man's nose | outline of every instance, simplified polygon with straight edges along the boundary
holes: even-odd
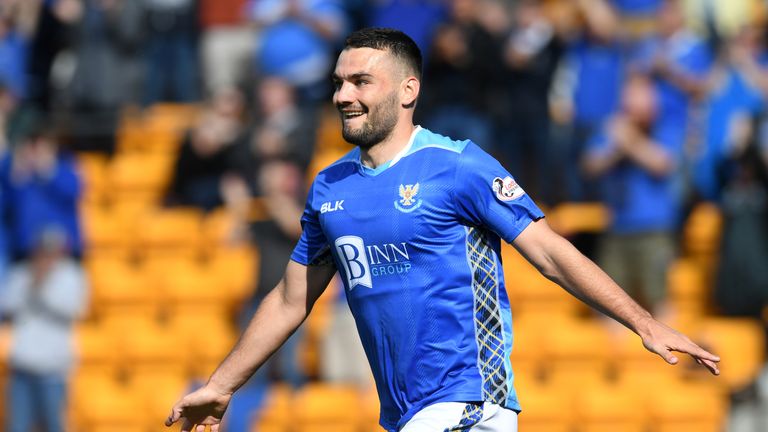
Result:
[[[345,105],[350,104],[354,102],[354,88],[351,84],[346,82],[342,82],[336,89],[334,95],[335,103],[338,104]]]

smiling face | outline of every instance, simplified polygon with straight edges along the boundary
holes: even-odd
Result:
[[[415,95],[411,95],[405,83],[412,78],[408,76],[402,64],[387,51],[370,48],[347,48],[340,55],[333,76],[335,90],[333,100],[341,116],[343,137],[348,142],[362,148],[367,149],[385,140],[391,135],[404,113],[415,100]]]

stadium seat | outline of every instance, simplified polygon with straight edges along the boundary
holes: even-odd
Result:
[[[728,398],[720,389],[716,381],[712,379],[703,383],[688,383],[680,381],[673,385],[668,384],[662,387],[663,391],[655,391],[652,397],[647,399],[653,432],[719,432],[724,430],[724,423],[728,405]]]
[[[235,344],[238,334],[230,314],[215,312],[211,309],[196,311],[192,308],[188,311],[184,311],[173,314],[169,318],[168,326],[174,335],[176,346],[183,354],[184,369],[188,371],[193,378],[206,378],[218,365]]]
[[[579,374],[585,375],[596,373],[606,373],[610,362],[610,339],[604,326],[595,320],[569,319],[555,322],[543,331],[539,342],[544,344],[545,355],[551,358],[552,367],[564,373]]]
[[[673,308],[673,313],[681,319],[690,320],[697,320],[706,314],[707,303],[711,296],[705,270],[699,262],[691,259],[678,259],[671,265],[667,275],[668,285],[668,293],[671,304]]]
[[[609,224],[611,216],[609,211],[602,203],[563,203],[554,208],[548,213],[547,218],[548,222],[553,230],[564,236],[569,236],[578,233],[600,233],[604,231]]]
[[[602,383],[593,383],[587,386],[578,387],[577,396],[575,400],[575,409],[576,423],[580,432],[645,432],[645,422],[648,417],[642,401],[632,387],[625,387],[605,382]]]
[[[282,432],[291,430],[294,423],[293,409],[295,406],[293,403],[293,391],[288,385],[282,384],[278,384],[271,387],[257,418],[253,422],[250,432]]]
[[[164,155],[133,153],[118,153],[113,158],[108,168],[110,193],[113,199],[129,198],[142,200],[148,202],[158,202],[164,192],[170,179],[173,161],[170,156]]]
[[[75,375],[72,384],[72,405],[73,422],[76,426],[75,430],[92,431],[141,431],[145,424],[144,414],[141,408],[141,400],[120,377],[96,373],[81,373]]]
[[[80,176],[83,187],[82,203],[85,205],[99,205],[104,204],[108,187],[107,165],[108,165],[107,157],[101,154],[81,153],[77,155],[77,171]]]
[[[74,336],[76,357],[80,368],[86,370],[90,373],[99,373],[103,375],[113,375],[117,373],[121,360],[121,356],[118,350],[120,345],[120,341],[115,333],[105,326],[94,323],[80,324],[75,327],[75,338]]]
[[[117,208],[102,206],[89,206],[81,210],[82,218],[83,234],[87,255],[102,257],[108,255],[120,258],[126,258],[132,254],[136,245],[136,238],[134,234],[134,224],[130,223],[130,218],[125,217],[126,213]]]
[[[155,316],[159,313],[161,294],[156,282],[148,278],[148,274],[142,268],[126,260],[112,257],[101,258],[93,257],[86,260],[86,268],[90,280],[91,292],[91,315],[97,317],[113,314],[127,313],[148,316]]]
[[[303,408],[293,413],[293,417],[297,424],[297,430],[303,432],[340,431],[345,432],[356,432],[360,426],[362,419],[361,404],[358,390],[353,387],[347,386],[320,384],[309,384],[300,389],[295,396],[293,404]]]
[[[684,250],[688,253],[699,256],[706,255],[712,255],[717,251],[722,227],[722,217],[719,210],[714,204],[708,203],[704,203],[696,206],[689,216],[684,228],[683,236]]]
[[[544,277],[510,245],[503,243],[501,253],[506,286],[513,313],[527,313],[531,312],[550,315],[576,316],[582,314],[585,309],[584,305],[558,286]]]
[[[259,252],[254,246],[247,245],[220,247],[212,250],[209,258],[208,269],[215,277],[219,284],[219,289],[226,290],[225,295],[232,304],[236,305],[249,298],[254,294],[258,275],[258,266]]]
[[[519,431],[534,432],[569,432],[571,429],[573,409],[570,396],[557,387],[544,384],[531,377],[516,376],[516,388],[523,410],[518,419]]]
[[[138,397],[141,402],[142,417],[144,421],[145,431],[168,431],[163,422],[167,416],[173,403],[182,397],[189,389],[189,381],[183,371],[176,371],[175,373],[142,371],[131,374],[128,383],[131,392]]]
[[[199,252],[201,241],[200,229],[201,231],[202,213],[196,208],[172,208],[152,211],[143,215],[139,223],[141,229],[137,230],[138,242],[144,256],[151,256],[155,254],[168,254],[175,255],[182,253],[189,255],[195,255]]]
[[[696,335],[695,340],[721,357],[722,361],[720,367],[721,374],[718,381],[722,382],[732,391],[742,390],[756,379],[765,363],[765,335],[762,323],[758,320],[729,318],[712,318],[702,321]]]

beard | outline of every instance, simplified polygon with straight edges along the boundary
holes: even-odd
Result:
[[[398,112],[397,108],[399,103],[398,98],[397,91],[393,91],[387,98],[375,106],[368,109],[366,121],[359,128],[354,129],[342,120],[342,134],[345,141],[362,148],[368,149],[383,141],[390,135],[398,121]]]

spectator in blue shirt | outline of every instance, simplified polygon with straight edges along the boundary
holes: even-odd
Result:
[[[636,65],[642,71],[653,75],[659,96],[660,121],[665,122],[679,140],[684,141],[689,128],[690,107],[704,97],[707,89],[706,81],[712,64],[712,56],[706,43],[686,28],[683,7],[680,0],[664,0],[657,16],[658,34],[644,41],[638,48]]]
[[[434,33],[439,25],[448,18],[451,4],[451,0],[382,0],[378,1],[369,1],[368,17],[366,25],[372,27],[394,28],[402,31],[412,38],[419,47],[425,59],[429,56]]]
[[[658,311],[663,307],[666,294],[666,271],[675,253],[674,233],[677,226],[680,202],[675,179],[682,153],[682,147],[667,123],[659,120],[655,92],[651,80],[642,74],[628,77],[622,93],[622,109],[606,123],[605,129],[590,143],[583,165],[586,173],[602,182],[605,203],[612,212],[612,224],[600,247],[599,260],[609,274],[643,304]]]
[[[81,190],[81,183],[76,172],[74,158],[59,151],[55,134],[45,126],[36,126],[25,136],[14,150],[0,164],[0,179],[6,192],[5,209],[8,219],[12,254],[18,259],[27,258],[33,250],[35,241],[45,227],[54,225],[62,228],[70,242],[69,249],[75,256],[82,256],[82,242],[79,224],[77,206]]]
[[[693,183],[699,196],[708,200],[715,200],[719,198],[719,190],[716,169],[728,151],[727,141],[734,122],[746,115],[763,112],[768,92],[768,51],[765,46],[763,35],[764,29],[757,26],[746,26],[733,39],[728,42],[721,60],[714,70],[711,91],[706,104],[706,135],[703,144],[694,155]]]
[[[317,101],[325,98],[329,89],[329,77],[333,52],[349,29],[348,17],[340,1],[336,0],[252,0],[249,8],[253,21],[262,28],[259,40],[259,47],[256,57],[256,68],[258,73],[265,76],[278,76],[284,78],[297,88],[302,99],[306,101]]]
[[[602,125],[618,108],[625,71],[624,45],[619,39],[619,22],[615,12],[606,0],[577,0],[576,4],[584,23],[584,29],[570,39],[566,52],[558,67],[550,94],[551,111],[554,123],[552,145],[555,150],[552,155],[554,167],[550,173],[553,177],[552,194],[559,194],[554,201],[566,200],[575,201],[595,198],[589,194],[591,188],[584,184],[578,165],[587,142]]]

